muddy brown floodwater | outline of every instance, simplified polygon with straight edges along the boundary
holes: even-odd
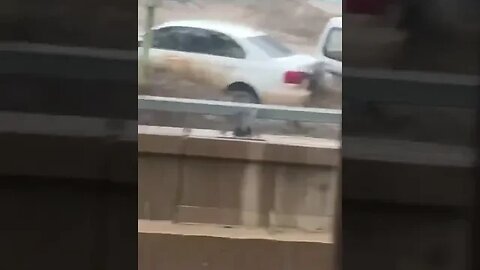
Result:
[[[191,19],[206,19],[228,21],[260,29],[270,34],[297,52],[309,54],[313,53],[316,43],[328,19],[334,15],[310,6],[306,0],[264,0],[260,1],[246,0],[238,0],[222,1],[218,0],[172,1],[165,0],[156,11],[155,24],[159,24],[165,21]],[[181,74],[174,74],[157,69],[152,76],[152,83],[148,89],[141,87],[141,94],[171,97],[209,99],[223,99],[221,88],[211,84],[199,83],[198,78],[185,79]],[[174,114],[170,113],[139,111],[139,124],[162,125],[181,127],[231,130],[233,125],[229,119],[217,117],[207,117],[199,115]],[[299,126],[283,121],[267,121],[263,120],[255,122],[253,129],[254,133],[288,134],[327,138],[338,138],[340,131],[340,127],[332,125],[321,125],[310,123],[304,123]],[[323,92],[314,94],[306,106],[310,107],[341,108],[341,92]],[[138,3],[138,28],[141,33],[144,28],[145,9],[141,6],[143,0]]]

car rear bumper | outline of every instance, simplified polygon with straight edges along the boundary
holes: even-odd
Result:
[[[313,73],[310,80],[310,84],[308,89],[315,93],[323,92],[327,91],[332,92],[342,92],[342,75],[341,71],[339,72],[330,71],[326,71],[320,67],[317,67]]]
[[[261,94],[261,100],[263,104],[281,105],[294,106],[303,106],[307,103],[311,96],[311,91],[308,90],[307,87],[301,86],[285,86],[283,88],[265,92]]]

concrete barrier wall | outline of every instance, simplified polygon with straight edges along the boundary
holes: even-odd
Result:
[[[294,270],[298,269],[307,270],[334,270],[334,250],[331,243],[315,241],[283,241],[276,239],[267,239],[260,237],[253,238],[243,237],[222,237],[208,233],[187,234],[177,230],[159,233],[143,231],[138,234],[138,270],[145,270],[168,269],[177,270],[206,269],[213,270],[254,270],[277,269]],[[193,227],[187,225],[182,226]]]
[[[339,145],[335,142],[319,139],[289,138],[277,136],[264,136],[254,140],[240,140],[211,131],[186,131],[182,129],[139,126],[139,198],[138,207],[139,219],[156,220],[171,220],[176,222],[258,226],[263,227],[285,227],[301,229],[309,231],[331,231],[333,220],[339,158]]]

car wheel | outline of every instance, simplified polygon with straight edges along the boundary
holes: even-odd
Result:
[[[245,103],[252,103],[256,104],[260,103],[259,99],[254,90],[250,87],[243,85],[231,85],[227,90],[227,100],[232,102]]]

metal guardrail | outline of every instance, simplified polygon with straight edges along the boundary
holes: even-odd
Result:
[[[150,96],[142,95],[138,97],[138,110],[145,110],[163,111],[172,112],[211,115],[229,117],[233,117],[236,122],[235,134],[238,136],[248,136],[251,132],[251,126],[255,119],[275,120],[279,120],[299,122],[310,122],[332,124],[341,124],[342,115],[340,110],[316,108],[305,108],[284,106],[253,104],[238,103],[232,102],[218,101],[190,99]]]

